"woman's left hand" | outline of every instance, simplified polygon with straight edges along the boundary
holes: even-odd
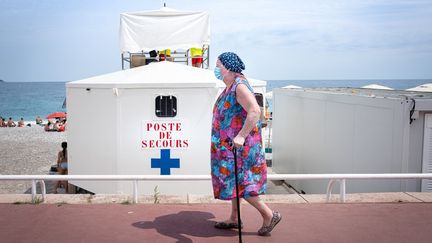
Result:
[[[233,140],[234,145],[236,148],[240,148],[243,147],[243,146],[245,142],[245,138],[239,135],[237,135]]]

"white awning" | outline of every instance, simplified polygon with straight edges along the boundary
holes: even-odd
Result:
[[[120,17],[120,48],[121,52],[134,52],[169,49],[175,50],[178,49],[188,49],[192,47],[201,47],[204,45],[209,45],[210,41],[209,13],[205,11],[198,12],[180,11],[164,7],[159,10],[127,13],[122,13]]]

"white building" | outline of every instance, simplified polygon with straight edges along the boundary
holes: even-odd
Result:
[[[212,109],[217,96],[226,86],[214,77],[213,71],[169,62],[157,62],[144,66],[72,82],[67,83],[68,117],[68,144],[69,174],[88,174],[151,175],[197,175],[210,174],[210,144]],[[139,194],[153,194],[154,188],[158,185],[158,192],[165,194],[212,194],[211,181],[200,182],[192,181],[179,182],[165,181],[139,182]],[[132,182],[122,182],[70,181],[69,182],[94,193],[132,193]],[[257,93],[265,94],[266,81],[250,80],[251,85]]]
[[[432,173],[432,94],[418,92],[345,88],[318,88],[316,89],[273,89],[273,170],[278,173],[299,173],[303,174],[330,173]],[[347,192],[414,191],[432,191],[432,180],[377,180],[347,180]],[[309,193],[323,193],[326,189],[327,181],[302,180],[304,181],[287,181],[297,189]]]

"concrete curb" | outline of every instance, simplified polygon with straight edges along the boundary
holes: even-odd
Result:
[[[95,195],[87,194],[47,194],[45,201],[42,202],[42,195],[37,194],[37,203],[50,204],[133,204],[133,199],[131,195],[105,194],[99,194]],[[432,202],[432,192],[389,192],[387,193],[358,193],[346,195],[346,203],[411,203]],[[231,203],[228,201],[216,200],[210,195],[199,195],[189,194],[187,195],[159,195],[156,197],[153,195],[139,195],[138,200],[139,204],[216,204]],[[288,194],[283,195],[279,194],[275,195],[262,195],[262,200],[267,203],[287,203],[291,204],[326,203],[326,195],[322,194],[312,194],[308,195]],[[0,203],[5,203],[22,204],[31,203],[31,194],[0,194]],[[330,203],[340,203],[339,199],[339,195],[332,195]]]

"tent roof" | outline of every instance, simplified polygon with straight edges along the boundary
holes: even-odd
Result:
[[[159,10],[125,13],[120,14],[120,48],[121,52],[134,52],[169,49],[188,49],[192,47],[201,47],[210,43],[209,13],[205,11],[196,12],[186,11],[179,11],[164,7]]]
[[[221,81],[216,79],[212,70],[204,69],[166,61],[161,62],[153,62],[148,65],[120,71],[71,82],[66,84],[67,87],[92,88],[180,88],[203,87],[223,87],[226,85]],[[266,86],[266,82],[264,81],[247,78],[252,86]]]

